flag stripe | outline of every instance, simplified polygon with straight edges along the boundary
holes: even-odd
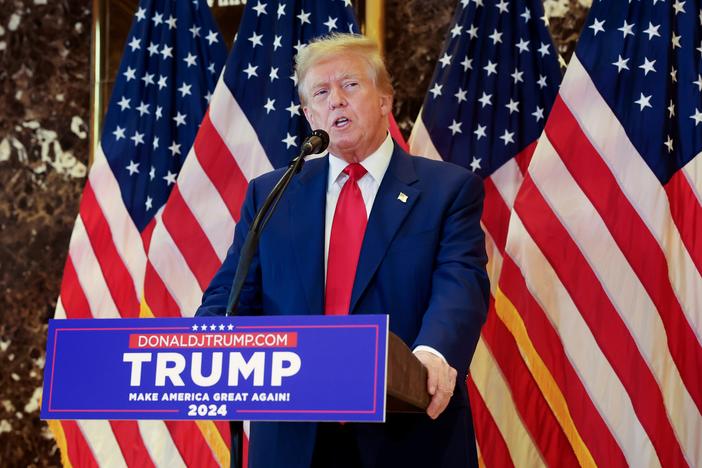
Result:
[[[685,171],[678,171],[664,187],[669,200],[672,218],[680,234],[681,239],[696,266],[699,273],[702,273],[702,240],[700,240],[700,233],[702,233],[702,207],[699,200]],[[702,307],[702,304],[696,304],[697,309]]]
[[[520,420],[514,417],[517,411],[512,398],[504,398],[503,395],[513,395],[500,372],[495,371],[498,367],[481,338],[477,345],[471,365],[471,372],[477,390],[481,395],[486,407],[492,416],[507,445],[509,457],[521,466],[538,467],[545,466],[538,449]],[[481,445],[483,453],[489,448]]]
[[[137,421],[109,421],[110,425],[125,461],[127,466],[131,467],[135,466],[150,467],[155,466],[151,459],[147,456],[148,452],[142,439]]]
[[[266,155],[259,141],[255,130],[251,125],[240,106],[226,85],[218,85],[215,90],[210,109],[209,114],[213,126],[228,149],[230,154],[234,156],[237,165],[244,178],[248,181],[262,174],[272,171],[273,167]],[[208,166],[203,163],[203,167]]]
[[[99,466],[122,467],[127,467],[126,463],[111,427],[109,421],[99,420],[80,420],[76,422],[91,450],[96,462]],[[83,466],[78,463],[77,466]]]
[[[219,467],[217,461],[197,425],[195,421],[166,421],[165,424],[170,434],[172,439],[186,466],[209,467]]]
[[[202,169],[207,175],[226,205],[232,218],[237,222],[240,214],[240,209],[244,199],[248,182],[228,148],[212,124],[208,113],[202,122],[199,132],[203,137],[195,140],[194,150]],[[226,245],[231,243],[233,236],[227,240]],[[208,229],[204,230],[209,233]]]
[[[181,317],[179,305],[175,301],[149,260],[146,267],[144,295],[144,304],[142,304],[142,311],[145,312],[145,309],[149,311],[148,315],[156,317]]]
[[[230,466],[230,458],[229,447],[225,442],[223,435],[219,430],[214,421],[196,421],[197,425],[211,449],[220,467],[226,467]]]
[[[420,109],[419,116],[416,121],[409,139],[409,143],[413,154],[414,154],[437,160],[442,160],[441,156],[435,147],[432,141],[429,133],[421,117],[422,115],[422,109]]]
[[[499,318],[496,313],[489,314],[486,322],[483,327],[482,337],[510,388],[520,390],[512,394],[514,403],[540,451],[547,465],[554,466],[561,464],[568,466],[576,466],[578,462],[571,446],[534,380],[524,361],[520,358],[519,349],[513,337]]]
[[[66,449],[67,456],[72,466],[83,468],[100,468],[91,449],[84,437],[82,432],[79,427],[77,421],[59,421],[66,441]]]
[[[554,269],[595,336],[598,344],[626,388],[640,421],[646,430],[663,464],[684,465],[685,461],[681,448],[675,436],[664,407],[663,396],[647,364],[642,358],[626,327],[578,247],[563,227],[528,174],[515,204],[515,209],[527,230]]]
[[[218,264],[223,261],[234,236],[235,223],[231,216],[226,215],[228,209],[216,187],[213,185],[201,166],[196,155],[192,154],[186,162],[187,172],[183,178],[178,181],[178,188],[183,199],[197,222],[207,237],[218,258]],[[223,216],[212,216],[212,213],[223,213]],[[171,210],[168,205],[165,210]]]
[[[683,170],[690,185],[691,190],[695,196],[698,205],[702,204],[702,151],[684,167]]]
[[[196,309],[200,302],[202,291],[196,278],[193,274],[178,247],[171,237],[169,232],[159,220],[153,234],[152,243],[159,248],[152,247],[149,253],[149,259],[154,270],[159,276],[173,300],[178,304],[179,311],[183,314],[189,314]],[[158,315],[153,306],[154,314]]]
[[[77,284],[81,286],[90,307],[93,317],[106,318],[104,317],[118,318],[119,314],[116,306],[113,301],[99,265],[96,258],[80,216],[77,216],[69,246],[69,256],[73,263],[78,280]]]
[[[514,158],[509,160],[498,169],[489,177],[493,182],[504,201],[511,210],[523,177],[522,171]]]
[[[610,234],[591,202],[580,189],[558,157],[548,140],[544,138],[539,151],[544,155],[539,162],[530,166],[529,172],[535,182],[541,189],[544,196],[576,243],[581,247],[594,273],[602,284],[619,284],[608,292],[609,298],[621,316],[647,365],[651,370],[661,390],[668,414],[678,439],[687,455],[693,453],[697,444],[695,427],[702,427],[702,419],[696,406],[684,385],[669,351],[665,329],[654,304]],[[555,161],[548,161],[548,171],[542,170],[549,154]],[[577,215],[572,211],[571,206],[579,206]],[[615,205],[614,196],[610,195],[610,206]]]
[[[583,134],[588,135],[591,144],[611,172],[619,190],[623,192],[656,240],[669,263],[670,280],[691,326],[696,330],[702,330],[702,310],[699,306],[702,302],[702,278],[684,246],[670,216],[670,210],[664,190],[659,182],[633,146],[627,134],[609,108],[583,68],[577,57],[573,56],[559,96],[576,120]]]
[[[512,212],[507,252],[519,269],[527,284],[528,292],[547,315],[549,321],[556,327],[562,344],[568,357],[587,392],[622,449],[629,464],[633,466],[649,466],[652,460],[658,460],[650,439],[641,425],[626,389],[612,368],[611,364],[604,355],[590,329],[555,271],[528,232],[516,212]],[[509,262],[505,261],[504,271],[509,270]],[[527,187],[528,191],[536,189]],[[531,310],[526,313],[531,316]],[[562,338],[568,336],[567,340]]]
[[[481,220],[484,225],[485,230],[489,232],[496,246],[500,253],[504,253],[504,248],[506,243],[510,212],[510,208],[505,202],[491,178],[485,178],[483,182],[485,194],[483,209]],[[499,276],[493,277],[491,275],[490,280],[496,282]]]
[[[478,448],[483,462],[483,466],[490,467],[502,467],[507,468],[514,467],[514,463],[509,456],[508,448],[503,437],[474,382],[470,374],[466,382],[468,390],[473,420],[475,426],[481,429],[476,431],[476,436]]]
[[[87,299],[80,285],[77,274],[70,255],[66,260],[64,269],[60,297],[60,301],[62,304],[64,318],[66,315],[66,310],[70,311],[71,318],[92,318],[91,310]]]
[[[94,253],[112,298],[122,317],[133,318],[138,315],[139,307],[139,300],[130,274],[119,255],[113,242],[110,229],[102,214],[102,210],[95,197],[90,181],[87,182],[84,189],[79,211]]]
[[[566,167],[604,221],[630,266],[644,286],[664,324],[670,350],[682,377],[699,410],[702,406],[702,381],[698,374],[702,366],[702,349],[681,308],[668,278],[668,266],[664,254],[649,232],[636,211],[619,191],[607,189],[618,185],[585,135],[577,131],[567,131],[579,128],[573,116],[558,98],[551,112],[554,118],[549,120],[545,132]],[[562,181],[554,180],[548,187],[562,186]],[[632,238],[632,229],[639,234]],[[639,252],[648,252],[643,257]]]
[[[162,219],[164,226],[169,232],[191,271],[197,280],[201,290],[205,289],[221,263],[216,253],[212,247],[207,236],[204,232],[180,194],[179,186],[176,186],[172,191],[169,200],[168,209],[164,210]]]
[[[514,305],[521,316],[536,351],[548,369],[568,404],[569,411],[577,428],[597,465],[605,465],[615,467],[628,466],[622,451],[582,384],[581,377],[575,372],[556,332],[538,303],[531,294],[517,266],[509,256],[505,256],[499,286]]]
[[[157,467],[161,467],[178,468],[186,466],[177,448],[174,443],[166,426],[165,422],[152,420],[141,420],[137,422],[139,430],[147,450],[144,454],[150,456]]]

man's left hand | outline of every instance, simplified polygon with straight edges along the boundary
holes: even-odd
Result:
[[[414,354],[426,368],[428,372],[427,385],[427,391],[432,397],[429,405],[426,411],[428,416],[435,419],[445,410],[453,394],[456,383],[457,371],[438,356],[427,351],[416,351]]]

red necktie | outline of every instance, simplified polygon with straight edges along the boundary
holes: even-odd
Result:
[[[367,171],[364,167],[357,163],[347,165],[343,172],[349,176],[340,193],[334,215],[331,231],[328,256],[325,302],[325,315],[344,315],[349,313],[351,296],[356,270],[367,222],[367,214],[362,194],[357,182]]]

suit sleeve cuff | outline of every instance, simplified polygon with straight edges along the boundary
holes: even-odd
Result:
[[[425,351],[430,353],[440,358],[443,362],[447,363],[447,362],[444,356],[439,352],[435,349],[429,346],[423,345],[418,345],[413,349],[413,353],[415,353],[419,351]]]

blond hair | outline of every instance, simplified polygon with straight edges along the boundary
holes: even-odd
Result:
[[[373,40],[361,35],[334,33],[334,34],[318,38],[300,50],[295,59],[296,65],[295,69],[298,80],[298,91],[301,103],[304,107],[307,101],[307,92],[305,80],[308,72],[312,67],[331,58],[348,54],[353,54],[363,59],[368,65],[369,76],[378,90],[382,93],[393,97],[394,91],[390,76],[386,68],[377,45]]]

